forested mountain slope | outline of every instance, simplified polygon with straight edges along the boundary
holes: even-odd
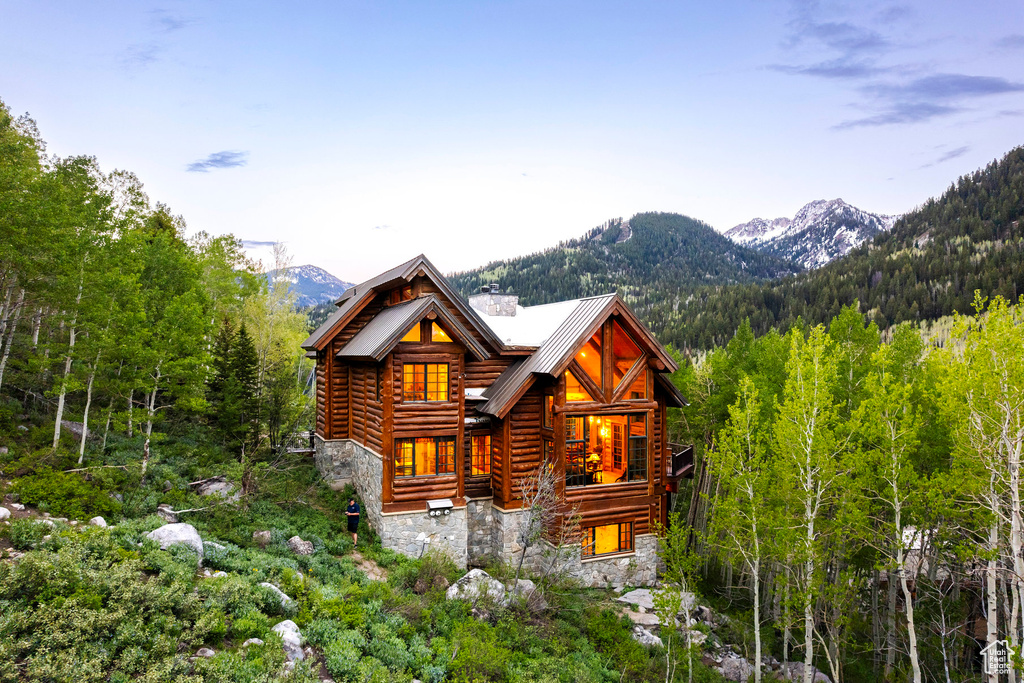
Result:
[[[736,244],[704,223],[682,215],[667,213],[642,213],[624,222],[618,218],[590,231],[579,239],[565,242],[550,250],[518,258],[493,262],[482,268],[449,276],[453,285],[466,296],[478,290],[481,285],[498,282],[502,288],[520,294],[522,305],[534,305],[616,291],[657,331],[674,317],[676,308],[681,304],[680,293],[705,284],[750,283],[797,273],[799,266]]]
[[[1024,147],[1018,147],[983,169],[962,177],[942,195],[900,218],[891,231],[883,233],[821,269],[769,283],[706,287],[694,292],[669,319],[656,328],[663,340],[681,346],[707,348],[727,342],[744,319],[749,317],[756,334],[774,327],[787,328],[800,316],[808,323],[824,322],[837,314],[842,306],[859,300],[862,308],[882,329],[899,322],[937,319],[954,311],[969,312],[975,289],[987,296],[1001,295],[1015,300],[1024,290],[1024,241],[1020,221],[1024,208]]]

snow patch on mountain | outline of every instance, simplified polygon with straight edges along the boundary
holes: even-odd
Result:
[[[863,242],[893,227],[897,217],[871,213],[848,204],[841,199],[813,201],[802,207],[792,219],[783,217],[770,220],[758,218],[734,227],[723,233],[735,242],[783,258],[790,259],[809,269],[818,268],[844,255]]]
[[[266,275],[269,281],[274,282],[288,281],[291,289],[296,295],[296,305],[300,308],[314,306],[321,303],[335,300],[353,284],[343,281],[321,268],[311,265],[303,265],[289,268],[283,272],[275,270],[268,271]]]

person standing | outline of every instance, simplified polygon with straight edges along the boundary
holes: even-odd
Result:
[[[346,512],[348,523],[348,532],[352,534],[353,545],[357,546],[357,536],[360,514],[360,507],[353,496],[349,501]]]

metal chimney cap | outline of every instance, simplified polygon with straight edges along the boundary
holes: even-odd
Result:
[[[490,291],[490,286],[488,285],[484,285],[480,286],[480,292],[483,293],[489,293]]]
[[[490,284],[490,292],[493,293],[499,293],[500,289],[500,288],[498,283],[494,283]]]

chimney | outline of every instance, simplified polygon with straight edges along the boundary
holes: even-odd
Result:
[[[488,316],[512,317],[516,315],[516,309],[518,302],[518,295],[510,293],[501,293],[498,283],[480,286],[480,292],[469,297],[469,303],[476,310]]]

